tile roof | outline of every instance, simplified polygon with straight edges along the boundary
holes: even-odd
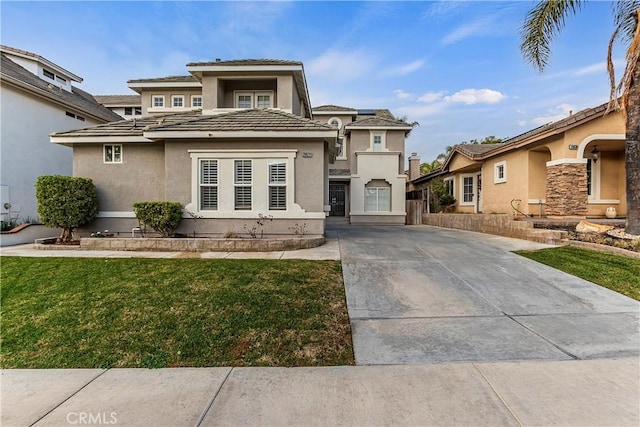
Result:
[[[5,52],[11,55],[26,57],[31,58],[36,61],[53,67],[67,75],[67,77],[72,79],[77,82],[82,82],[82,78],[41,56],[32,52],[27,51],[0,44],[0,52]]]
[[[484,154],[502,147],[506,144],[503,143],[498,143],[494,144],[458,144],[454,146],[454,150],[457,150],[462,153],[470,157],[473,157]]]
[[[343,111],[348,112],[352,112],[356,111],[356,109],[347,107],[332,105],[320,105],[322,106],[313,107],[312,109],[314,113],[317,112],[322,112],[327,111],[334,112]]]
[[[153,78],[137,79],[128,80],[127,83],[157,83],[166,82],[170,83],[175,82],[182,83],[187,82],[187,83],[191,82],[196,83],[199,81],[192,75],[183,75],[181,76],[170,76]]]
[[[141,95],[93,95],[94,99],[99,103],[106,106],[141,106]]]
[[[121,118],[112,111],[96,102],[92,95],[74,86],[70,92],[48,83],[34,74],[17,64],[3,54],[0,54],[1,58],[0,69],[0,75],[3,80],[18,82],[22,85],[27,87],[32,92],[39,95],[62,104],[76,112],[106,121],[113,121]]]
[[[154,132],[171,131],[283,131],[319,131],[334,130],[330,125],[304,118],[278,110],[268,109],[250,109],[215,115],[204,115],[180,122],[169,123],[152,127]]]
[[[196,62],[188,63],[187,66],[253,66],[276,65],[296,65],[303,66],[302,62],[298,61],[294,61],[273,59],[243,59],[239,60],[226,60],[224,61],[220,60],[203,62]]]
[[[357,127],[368,127],[372,126],[377,127],[411,127],[411,125],[402,120],[397,119],[387,110],[375,110],[374,115],[370,115],[358,116],[355,121],[345,125],[346,129]]]
[[[332,126],[277,110],[267,109],[250,109],[215,115],[204,115],[199,111],[193,111],[157,116],[152,116],[109,123],[88,128],[55,133],[53,136],[85,137],[96,136],[143,136],[145,131],[162,132],[182,132],[193,131],[197,132],[270,131],[333,131]]]
[[[149,129],[151,126],[188,120],[198,117],[202,114],[197,111],[191,111],[187,112],[154,116],[125,120],[121,118],[117,121],[87,128],[70,130],[53,134],[55,136],[71,136],[75,137],[84,136],[142,136],[144,131]]]

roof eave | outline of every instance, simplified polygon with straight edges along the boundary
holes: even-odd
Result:
[[[152,140],[171,139],[208,139],[215,138],[219,139],[226,138],[318,138],[322,139],[331,138],[335,140],[336,136],[335,130],[303,130],[287,131],[283,130],[279,131],[157,131],[151,130],[143,133],[144,137]]]

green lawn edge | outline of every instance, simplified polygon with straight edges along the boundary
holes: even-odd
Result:
[[[563,246],[532,251],[515,251],[515,253],[594,283],[634,299],[640,301],[640,260],[628,257],[586,249],[569,246]]]

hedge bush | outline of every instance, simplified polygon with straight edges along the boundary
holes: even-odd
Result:
[[[36,190],[37,210],[41,222],[48,227],[61,228],[63,229],[59,239],[62,243],[72,241],[73,229],[92,222],[97,215],[99,207],[95,187],[91,179],[85,178],[53,175],[51,176],[39,176],[36,182]]]
[[[173,232],[178,226],[182,218],[182,206],[179,202],[157,201],[135,202],[133,206],[136,217],[143,224],[150,227],[164,237],[170,237]]]

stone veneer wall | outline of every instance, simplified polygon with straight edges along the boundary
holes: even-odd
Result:
[[[513,216],[506,214],[449,214],[439,213],[437,214],[424,214],[422,218],[422,224],[427,225],[459,229],[522,239],[549,244],[561,244],[563,239],[567,237],[567,232],[558,230],[535,229],[532,222],[513,220]]]
[[[573,216],[586,217],[588,209],[588,198],[587,185],[586,164],[566,163],[547,167],[546,202],[545,214],[548,216]]]

